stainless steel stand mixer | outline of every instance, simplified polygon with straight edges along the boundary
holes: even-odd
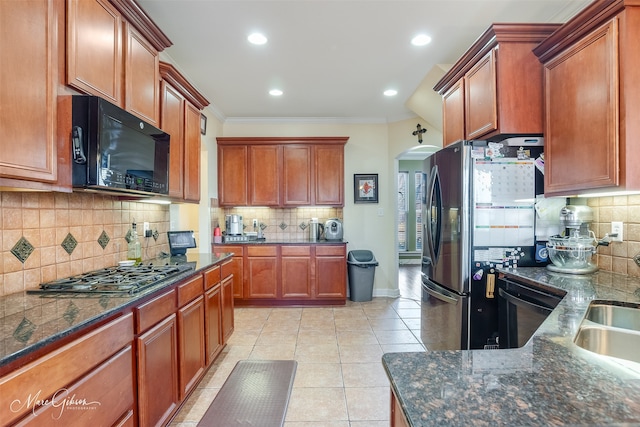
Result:
[[[591,259],[595,255],[598,242],[593,231],[589,229],[594,217],[593,211],[589,206],[575,205],[567,205],[560,210],[560,223],[564,230],[563,235],[551,236],[547,245],[548,254],[552,264],[546,265],[548,269],[555,272],[575,274],[585,274],[592,273],[598,270],[597,265]]]

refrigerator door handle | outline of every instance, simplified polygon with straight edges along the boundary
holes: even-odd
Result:
[[[448,291],[444,288],[431,281],[423,272],[422,276],[423,288],[427,293],[435,298],[447,303],[453,304],[457,304],[459,299],[455,295]]]
[[[428,192],[426,196],[427,197],[426,216],[426,224],[424,225],[426,228],[426,242],[429,255],[429,263],[433,264],[437,261],[434,244],[434,240],[432,222],[433,221],[432,214],[433,205],[432,207],[434,193],[436,190],[436,186],[438,183],[438,168],[435,164],[430,174]],[[435,228],[439,230],[440,224],[438,223]],[[439,215],[435,220],[439,222],[440,220]]]

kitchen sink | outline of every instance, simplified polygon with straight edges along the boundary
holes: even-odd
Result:
[[[579,346],[589,351],[603,355],[610,356],[635,362],[640,364],[640,336],[640,332],[630,332],[620,329],[597,326],[582,326],[576,336],[574,342]]]
[[[640,306],[636,304],[626,304],[594,301],[590,305],[573,341],[579,346],[589,351],[603,355],[640,363],[640,317]]]
[[[589,307],[584,319],[606,326],[628,329],[635,331],[640,331],[640,309],[636,306],[631,307],[627,306],[614,305],[606,303],[592,303]]]

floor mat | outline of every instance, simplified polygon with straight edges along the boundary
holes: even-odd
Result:
[[[197,427],[213,427],[254,426],[274,427],[283,425],[297,365],[297,361],[289,360],[244,360],[238,362],[225,382],[199,423]]]

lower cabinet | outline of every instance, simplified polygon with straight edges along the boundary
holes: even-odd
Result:
[[[337,299],[342,300],[346,299],[346,248],[344,245],[336,246],[330,246],[316,245],[315,268],[316,276],[314,297],[321,299]]]
[[[83,336],[28,363],[0,378],[0,425],[63,425],[67,426],[112,425],[126,419],[134,412],[134,400],[133,325],[133,314],[129,314],[115,318],[103,325],[86,332]],[[66,399],[85,399],[90,409],[80,410]]]
[[[346,243],[296,244],[247,244],[240,245],[214,245],[214,251],[234,253],[229,269],[233,274],[233,291],[234,303],[237,305],[342,304],[346,303]],[[242,276],[241,281],[237,276]]]
[[[392,390],[390,394],[391,396],[391,418],[390,427],[408,427],[409,425],[405,417],[401,407],[395,395]]]
[[[180,401],[178,377],[177,326],[176,314],[172,314],[142,335],[137,340],[138,360],[138,394],[139,426],[146,426],[165,425]]]
[[[206,341],[205,346],[206,350],[206,361],[207,365],[211,364],[223,347],[222,326],[222,294],[220,281],[205,293],[205,297]]]
[[[180,398],[184,399],[197,383],[204,371],[206,365],[205,348],[205,309],[204,296],[201,295],[191,303],[179,309],[178,314],[179,349],[180,381]]]
[[[222,324],[221,326],[223,343],[226,343],[234,330],[234,311],[233,282],[233,276],[228,276],[222,280],[221,286],[222,298]]]

